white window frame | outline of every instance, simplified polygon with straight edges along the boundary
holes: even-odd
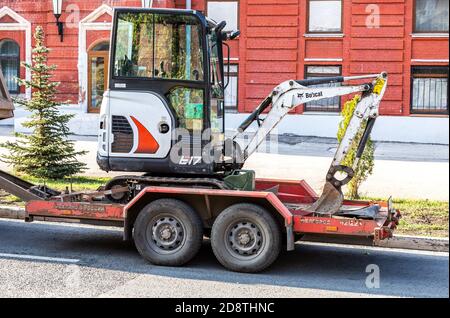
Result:
[[[227,24],[224,29],[226,31],[231,31],[238,30],[239,28],[239,21],[240,15],[239,13],[240,9],[240,5],[239,0],[207,0],[206,3],[206,16],[208,16],[208,8],[210,3],[236,3],[236,18],[235,16],[236,21],[235,26],[230,27],[230,26],[226,20]],[[218,23],[222,21],[216,21]],[[213,17],[210,18],[214,19]]]
[[[239,65],[237,64],[230,64],[230,71],[228,74],[228,69],[225,65],[224,68],[224,72],[225,80],[227,80],[228,76],[229,73],[230,77],[230,82],[228,83],[228,87],[225,90],[224,99],[225,111],[228,112],[237,112],[238,110],[239,90]],[[236,80],[236,94],[235,103],[231,105],[229,103],[227,106],[227,96],[226,92],[230,84],[231,86],[232,84],[231,79],[233,78],[237,79]],[[235,66],[236,70],[232,72],[231,68],[234,68]]]
[[[343,30],[343,1],[341,0],[308,0],[307,5],[307,24],[306,28],[308,34],[342,34]],[[323,2],[326,1],[339,1],[340,3],[340,25],[339,30],[311,30],[311,3],[314,2]]]
[[[16,76],[14,77],[20,78],[20,58],[21,50],[20,45],[16,40],[8,38],[3,38],[5,39],[0,39],[0,45],[4,42],[11,42],[15,45],[17,46],[17,54],[14,54],[14,55],[10,53],[6,56],[8,60],[13,60],[17,65],[16,72]],[[9,90],[9,93],[12,94],[17,95],[15,94],[20,94],[20,85],[14,79],[15,85],[16,90]],[[8,83],[8,81],[6,77],[7,74],[3,74],[5,78],[6,83]],[[0,54],[0,62],[2,58]]]
[[[104,14],[109,14],[112,19],[113,10],[109,5],[102,4],[79,22],[78,39],[78,73],[80,89],[79,104],[83,112],[88,113],[88,102],[87,98],[88,82],[88,61],[87,38],[87,31],[111,31],[112,27],[112,22],[96,22],[97,19]]]
[[[305,78],[318,77],[327,77],[342,76],[342,65],[305,65]],[[307,112],[333,113],[337,113],[341,111],[341,99],[342,98],[338,97],[338,104],[334,106],[334,105],[321,106],[317,105],[318,103],[330,100],[337,97],[332,97],[320,101],[304,104],[304,111]],[[314,73],[309,71],[308,72],[308,68],[314,68],[312,67],[323,68],[336,68],[340,71],[334,73],[330,72],[329,73],[319,72]],[[338,86],[341,84],[336,84],[334,85]],[[310,104],[317,104],[315,106]]]
[[[0,9],[0,19],[7,15],[17,22],[9,23],[0,23],[0,31],[25,31],[25,62],[31,65],[32,61],[32,41],[31,22],[27,20],[23,17],[8,7],[6,5]],[[25,80],[30,81],[31,79],[31,70],[27,68],[25,71]],[[31,98],[31,88],[26,88],[25,91],[26,98]]]
[[[414,115],[418,114],[431,115],[449,115],[449,104],[448,85],[448,81],[449,71],[448,66],[420,66],[412,66],[411,75],[411,86],[410,93],[411,91],[410,104],[410,113]],[[446,67],[447,83],[447,102],[446,109],[437,108],[438,105],[427,105],[420,108],[414,108],[414,97],[415,93],[414,86],[414,80],[417,78],[422,78],[426,79],[431,78],[445,78],[445,69]],[[418,70],[427,68],[432,69],[440,70],[443,72],[430,73],[430,75],[426,77],[426,73],[419,73]],[[433,112],[433,108],[435,109]]]
[[[445,30],[431,31],[433,30],[417,30],[417,24],[416,26],[417,18],[417,0],[414,0],[413,20],[413,34],[422,35],[428,35],[431,37],[438,35],[437,36],[446,36],[448,37],[449,32],[448,28],[445,32]]]

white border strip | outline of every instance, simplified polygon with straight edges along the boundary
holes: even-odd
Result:
[[[78,259],[61,258],[55,257],[51,257],[32,255],[16,254],[4,253],[0,253],[0,258],[3,257],[3,258],[20,259],[30,260],[45,261],[55,262],[66,263],[77,263],[81,261]]]
[[[342,33],[307,33],[303,35],[306,38],[343,38],[344,36],[344,34]]]
[[[112,23],[108,22],[95,22],[96,19],[106,13],[112,17],[113,9],[106,4],[102,4],[79,22],[78,49],[78,69],[80,93],[79,102],[83,113],[88,113],[88,91],[88,64],[87,39],[87,30],[102,31],[110,31],[112,27]],[[84,94],[84,100],[82,100],[82,94]]]
[[[411,59],[411,62],[415,62],[430,63],[448,63],[449,61],[449,59]]]
[[[344,60],[341,58],[305,58],[304,61],[307,62],[341,62]]]
[[[449,36],[449,34],[447,33],[412,33],[411,36],[413,38],[448,38]]]

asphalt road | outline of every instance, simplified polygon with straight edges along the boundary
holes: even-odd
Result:
[[[245,274],[229,272],[222,268],[215,259],[209,244],[206,240],[198,256],[186,266],[178,268],[153,266],[145,262],[138,254],[132,244],[122,242],[120,229],[95,227],[82,225],[49,223],[26,223],[14,220],[0,220],[0,297],[236,297],[449,297],[449,262],[448,253],[439,253],[393,250],[385,250],[378,248],[329,245],[306,243],[298,244],[295,251],[283,253],[275,264],[268,270],[260,274]],[[377,272],[379,268],[379,281],[373,274]],[[367,274],[366,269],[373,271]]]

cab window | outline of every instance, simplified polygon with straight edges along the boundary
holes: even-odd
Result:
[[[114,66],[114,73],[115,77],[154,78],[194,81],[204,81],[203,69],[202,30],[200,23],[196,17],[187,15],[178,15],[143,13],[121,13],[118,17]]]
[[[213,95],[219,97],[217,98],[222,98],[222,88],[223,82],[222,66],[220,62],[219,55],[219,49],[222,49],[219,45],[216,33],[212,30],[208,35],[209,52],[210,60],[210,76],[211,76],[210,80],[213,91]]]
[[[183,16],[159,14],[155,16],[155,72],[154,76],[160,78],[183,80],[199,81],[203,81],[203,58],[201,41],[202,31],[200,26],[196,18],[192,16]]]
[[[224,99],[223,84],[223,80],[222,65],[220,59],[219,53],[219,49],[222,49],[220,41],[218,41],[217,34],[212,30],[208,35],[208,44],[210,63],[210,76],[211,98],[210,118],[211,120],[211,130],[213,134],[218,133],[222,133],[224,129],[223,122]]]
[[[117,26],[116,42],[114,66],[114,75],[120,77],[153,77],[153,14],[144,13],[138,14],[125,13],[119,15]]]
[[[171,104],[176,113],[180,128],[184,128],[191,131],[203,131],[203,115],[204,107],[203,103],[204,97],[202,89],[197,89],[182,87],[177,87],[170,91],[168,96]]]

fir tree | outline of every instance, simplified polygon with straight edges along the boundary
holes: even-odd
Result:
[[[55,65],[47,65],[49,49],[44,44],[44,33],[42,27],[37,26],[34,34],[35,44],[32,64],[22,63],[23,67],[31,70],[32,76],[30,80],[17,79],[20,86],[32,89],[32,99],[16,99],[15,102],[31,112],[29,120],[23,123],[23,126],[32,130],[32,134],[15,133],[16,141],[4,143],[0,145],[9,150],[9,154],[2,155],[1,160],[14,166],[16,171],[40,178],[49,179],[58,179],[78,173],[85,169],[85,164],[78,161],[75,157],[85,154],[87,151],[75,151],[74,142],[68,139],[69,133],[68,122],[75,115],[71,114],[63,114],[58,111],[58,106],[66,103],[57,102],[55,97],[59,83],[52,80],[52,73],[56,69]]]

